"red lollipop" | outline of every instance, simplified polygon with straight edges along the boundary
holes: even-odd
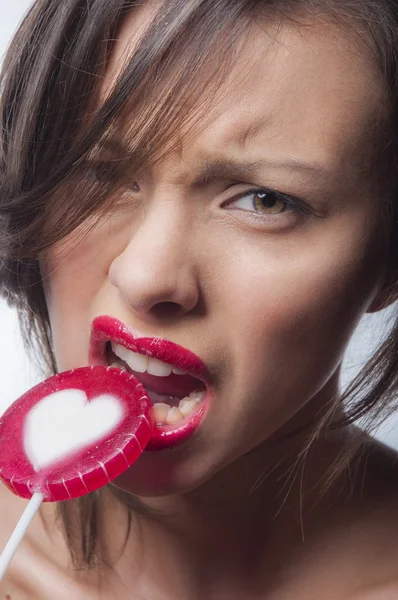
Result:
[[[20,532],[14,533],[0,560],[0,579],[8,565],[25,531],[42,501],[61,501],[76,498],[98,489],[115,479],[138,459],[148,443],[154,427],[151,403],[143,386],[136,378],[126,371],[111,367],[95,366],[68,371],[52,377],[34,387],[13,403],[0,419],[0,477],[12,492],[24,498],[32,498],[31,503],[18,525]]]
[[[150,401],[142,384],[132,375],[119,369],[96,366],[68,371],[52,377],[34,387],[13,403],[0,419],[0,477],[12,492],[24,498],[31,498],[34,493],[42,493],[45,501],[62,501],[82,496],[107,484],[133,464],[141,454],[149,440],[154,426]]]

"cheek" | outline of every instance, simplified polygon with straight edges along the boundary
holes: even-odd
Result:
[[[247,253],[229,270],[230,274],[226,283],[231,299],[228,305],[228,321],[235,324],[230,332],[230,347],[238,359],[234,361],[236,366],[235,381],[270,382],[278,382],[279,386],[288,379],[290,389],[303,389],[311,381],[312,390],[326,381],[338,365],[351,335],[360,318],[373,298],[379,284],[378,271],[380,259],[375,252],[370,234],[362,235],[364,231],[351,231],[341,226],[323,233],[319,238],[301,239],[285,248],[281,244],[263,248],[263,252]]]
[[[81,230],[76,232],[49,250],[41,265],[55,351],[59,368],[65,370],[86,363],[88,356],[87,342],[89,330],[96,304],[108,282],[108,269],[119,249],[115,247],[117,239],[109,237],[109,227],[105,224],[86,237],[82,236]]]

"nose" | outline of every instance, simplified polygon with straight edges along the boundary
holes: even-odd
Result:
[[[120,295],[132,311],[147,321],[162,317],[172,317],[181,316],[193,310],[198,303],[199,295],[199,288],[191,253],[189,228],[183,218],[179,217],[176,210],[171,209],[170,204],[165,204],[162,209],[155,210],[147,214],[130,236],[128,243],[122,252],[113,260],[109,272],[109,278],[112,285],[116,287]]]

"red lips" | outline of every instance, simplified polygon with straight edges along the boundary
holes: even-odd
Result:
[[[156,427],[153,432],[146,451],[156,451],[176,446],[184,442],[192,436],[203,421],[212,401],[213,395],[210,375],[206,366],[201,359],[192,352],[170,341],[154,337],[137,337],[132,330],[117,319],[107,316],[100,316],[95,318],[92,324],[89,359],[91,365],[107,365],[106,348],[107,342],[111,341],[121,345],[132,351],[152,357],[187,371],[188,376],[170,375],[168,378],[159,378],[159,391],[165,392],[166,379],[170,382],[170,389],[175,390],[174,384],[181,378],[179,385],[183,386],[184,378],[187,385],[187,390],[192,391],[192,376],[205,384],[207,392],[195,414],[180,423]],[[147,374],[143,373],[138,375],[144,385]],[[150,375],[151,385],[156,378]],[[185,394],[181,386],[181,395]]]
[[[107,365],[105,351],[106,342],[111,341],[122,345],[133,352],[137,352],[162,361],[184,370],[190,375],[200,380],[205,384],[210,383],[210,376],[205,365],[201,359],[192,352],[173,342],[155,337],[138,337],[134,335],[133,331],[117,319],[107,316],[100,316],[95,318],[92,324],[90,346],[89,361],[91,365]]]

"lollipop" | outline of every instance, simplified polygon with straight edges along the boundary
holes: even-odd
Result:
[[[31,500],[0,558],[0,580],[8,566],[26,530],[42,502],[69,500],[92,492],[112,481],[135,462],[148,444],[154,428],[151,403],[142,384],[128,372],[115,368],[96,366],[68,371],[50,378],[30,390],[10,406],[0,420],[0,477],[9,489],[17,495]]]

